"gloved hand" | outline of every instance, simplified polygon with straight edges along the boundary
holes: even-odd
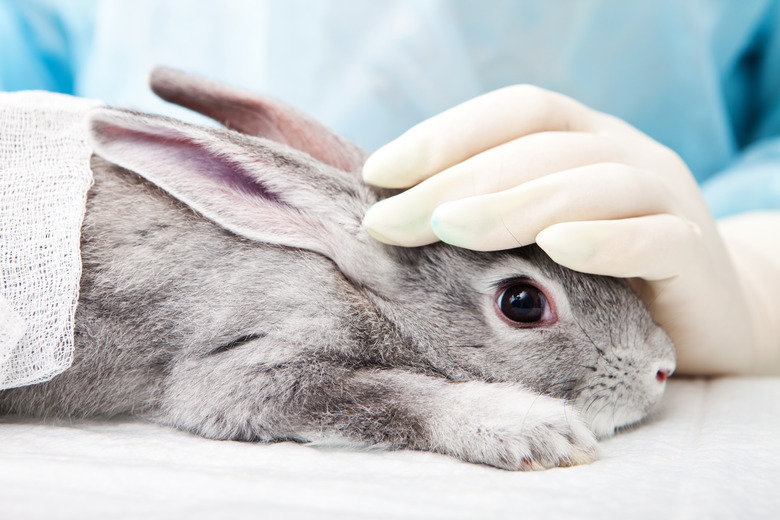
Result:
[[[483,95],[423,122],[373,154],[364,166],[365,182],[390,188],[411,188],[370,208],[363,223],[375,238],[394,245],[417,246],[440,240],[454,245],[477,250],[509,249],[535,242],[557,262],[577,271],[627,278],[678,347],[678,373],[701,374],[778,372],[780,353],[780,307],[777,296],[767,294],[764,283],[780,289],[780,272],[759,255],[736,248],[737,262],[730,255],[694,179],[684,162],[672,151],[619,119],[593,110],[565,96],[529,86],[514,86]],[[760,268],[763,279],[750,278]]]

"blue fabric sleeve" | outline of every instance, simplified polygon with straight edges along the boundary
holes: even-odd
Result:
[[[773,2],[764,17],[762,26],[758,28],[753,46],[745,52],[739,64],[744,88],[741,94],[744,111],[742,125],[737,125],[738,138],[744,145],[742,152],[727,168],[704,183],[702,190],[715,217],[719,218],[751,210],[780,210],[780,2]]]
[[[732,166],[706,182],[702,187],[704,195],[715,217],[720,218],[739,213],[755,210],[780,210],[780,136],[753,146],[738,159]]]
[[[0,0],[0,86],[0,90],[9,91],[39,89],[73,94],[75,89],[75,70],[80,66],[92,36],[94,24],[94,15],[96,4],[94,0],[72,0],[65,2],[46,0]]]

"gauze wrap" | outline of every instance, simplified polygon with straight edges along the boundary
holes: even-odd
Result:
[[[74,320],[81,271],[80,250],[80,230],[85,210],[86,193],[93,181],[89,162],[91,151],[86,140],[86,116],[88,109],[102,103],[48,92],[21,92],[17,93],[0,93],[0,283],[0,389],[22,386],[45,381],[67,369],[72,364]]]

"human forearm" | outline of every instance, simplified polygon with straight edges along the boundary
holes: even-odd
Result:
[[[754,374],[780,375],[780,211],[762,211],[741,214],[718,221],[718,227],[733,261],[741,284],[752,323],[753,338],[734,348],[750,349],[746,354],[753,358],[747,369],[747,373]]]

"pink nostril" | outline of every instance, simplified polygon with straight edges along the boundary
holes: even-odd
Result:
[[[656,377],[657,381],[661,382],[665,382],[669,376],[670,375],[670,371],[661,369],[657,371]]]

